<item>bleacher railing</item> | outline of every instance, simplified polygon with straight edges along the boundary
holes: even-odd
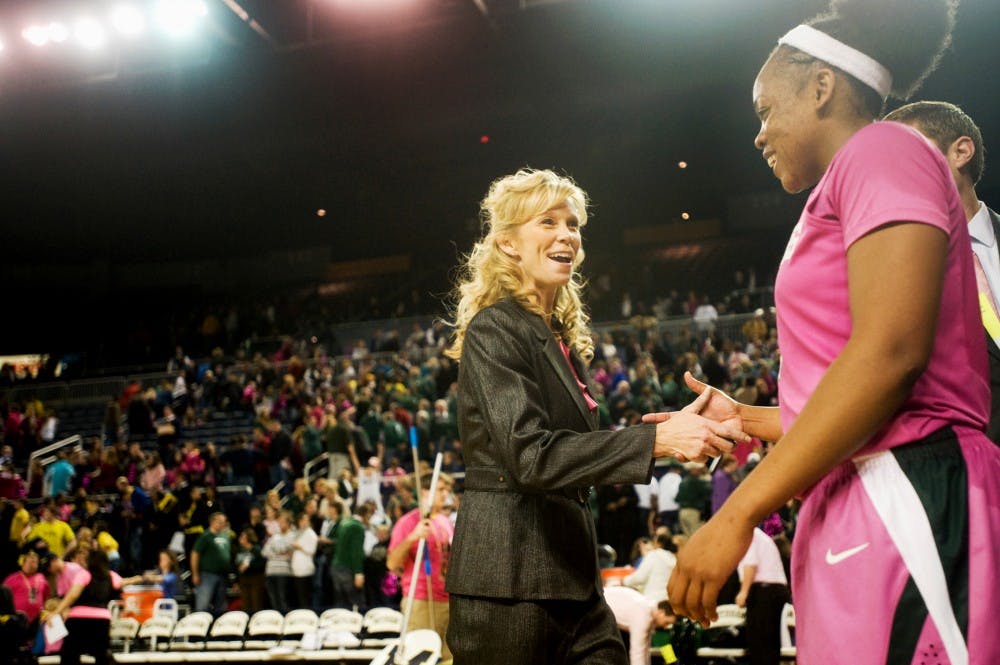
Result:
[[[55,461],[55,453],[59,450],[68,447],[82,447],[82,438],[78,435],[73,435],[32,452],[29,456],[26,485],[27,487],[31,487],[34,466],[35,461],[39,461],[43,468]],[[47,496],[48,492],[42,492]]]

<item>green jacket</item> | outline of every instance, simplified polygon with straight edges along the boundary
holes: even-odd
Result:
[[[363,524],[355,518],[351,517],[340,522],[336,534],[336,543],[332,565],[350,568],[356,574],[362,573],[365,556],[363,547],[365,532]]]

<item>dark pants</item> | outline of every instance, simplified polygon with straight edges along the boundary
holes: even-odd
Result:
[[[287,613],[290,609],[290,602],[293,593],[291,589],[291,576],[285,575],[267,575],[265,582],[270,602],[271,608],[283,614]]]
[[[319,614],[330,606],[330,601],[332,592],[330,586],[330,572],[328,562],[328,558],[326,554],[318,554],[315,560],[316,568],[313,578],[312,585],[312,609]]]
[[[80,656],[87,653],[93,657],[96,665],[108,665],[111,661],[109,653],[110,645],[110,620],[100,619],[70,618],[65,622],[68,632],[60,651],[60,665],[80,665]]]
[[[334,564],[331,568],[331,576],[333,596],[333,604],[334,608],[351,609],[358,608],[359,612],[364,610],[364,590],[356,588],[354,581],[355,574],[350,568]]]
[[[447,641],[454,657],[454,665],[589,665],[627,665],[628,659],[614,615],[602,597],[596,595],[588,601],[547,600],[525,601],[471,597],[452,594],[450,600],[450,621],[447,634]]]
[[[746,637],[749,665],[777,665],[780,661],[780,620],[783,607],[790,599],[787,585],[755,583],[751,585],[746,604]]]
[[[242,610],[252,614],[267,607],[267,599],[265,589],[265,577],[262,572],[253,574],[245,574],[239,577],[239,582]]]
[[[678,532],[678,526],[679,508],[678,510],[662,511],[659,514],[659,520],[661,525],[667,527],[670,531],[672,535],[676,535]]]
[[[290,600],[293,609],[310,609],[312,605],[313,575],[299,577],[297,576],[292,576],[292,586],[294,593]]]

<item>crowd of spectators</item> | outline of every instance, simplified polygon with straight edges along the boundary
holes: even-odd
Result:
[[[445,471],[455,475],[437,519],[454,520],[461,503],[462,455],[456,420],[457,365],[442,354],[447,339],[444,327],[414,328],[355,342],[348,357],[334,357],[313,337],[287,338],[273,355],[228,353],[217,347],[205,360],[193,361],[179,346],[167,364],[167,378],[152,385],[133,384],[107,404],[101,436],[86,440],[79,449],[64,448],[46,468],[32,469],[30,486],[25,485],[27,455],[47,440],[39,414],[52,413],[38,401],[3,405],[4,445],[0,458],[0,533],[5,535],[0,571],[16,575],[28,551],[48,583],[42,595],[56,595],[66,565],[85,565],[90,550],[102,549],[115,571],[162,584],[163,592],[219,614],[238,598],[245,609],[399,606],[404,590],[396,572],[387,568],[394,526],[416,507],[411,435],[425,476],[439,451]],[[747,403],[775,404],[779,356],[770,312],[761,308],[747,316],[737,334],[721,337],[697,296],[684,303],[666,298],[654,308],[661,315],[687,307],[692,325],[667,333],[654,313],[628,312],[629,325],[595,336],[596,355],[591,367],[602,428],[615,428],[637,423],[643,413],[681,408],[695,397],[681,380],[685,370]],[[601,542],[607,544],[606,566],[637,564],[630,582],[658,601],[666,594],[662,578],[675,550],[716,509],[768,447],[759,440],[726,457],[712,476],[700,465],[659,465],[649,486],[604,486],[591,498]],[[225,440],[207,441],[187,436],[218,415],[242,417],[245,430]],[[793,511],[763,525],[771,536],[793,529]],[[308,461],[327,455],[308,480],[303,474]],[[741,310],[756,304],[748,297],[736,299]],[[25,428],[22,422],[33,418],[39,426]]]

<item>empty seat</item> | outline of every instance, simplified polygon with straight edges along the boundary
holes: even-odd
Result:
[[[110,626],[110,638],[113,643],[119,641],[123,643],[123,652],[128,653],[130,648],[131,642],[135,639],[140,627],[138,620],[130,617],[120,617],[112,620]]]
[[[404,639],[403,656],[401,660],[409,665],[432,665],[438,663],[440,659],[442,646],[440,637],[435,631],[427,629],[419,629],[407,633]],[[398,643],[387,645],[371,663],[371,665],[393,665],[396,661],[396,652],[400,647]]]
[[[177,622],[171,635],[170,648],[177,650],[186,650],[203,648],[211,625],[213,621],[212,615],[207,612],[200,611],[185,616]]]
[[[363,620],[364,637],[363,642],[364,647],[383,646],[389,644],[392,640],[397,639],[402,630],[403,616],[401,612],[390,608],[373,608],[366,613]]]
[[[261,610],[251,616],[247,629],[247,638],[244,643],[244,648],[253,649],[268,649],[276,646],[283,633],[284,617],[277,610]]]
[[[356,635],[361,635],[363,628],[363,623],[364,617],[360,613],[345,609],[336,608],[324,611],[320,617],[319,622],[319,628],[331,631],[344,631]]]
[[[300,644],[302,636],[307,633],[316,632],[318,628],[319,622],[318,617],[314,611],[307,609],[297,609],[289,612],[285,617],[282,629],[282,639],[280,643],[281,647],[296,648]]]
[[[177,601],[172,598],[159,598],[154,600],[153,611],[153,617],[161,616],[170,618],[174,622],[178,621],[179,617],[179,610]]]
[[[154,610],[154,615],[150,618],[143,622],[138,632],[138,639],[148,640],[149,651],[157,651],[157,640],[164,639],[168,643],[173,631],[176,621],[169,616],[163,614],[157,615]]]
[[[793,604],[786,603],[783,607],[780,625],[780,630],[781,644],[780,655],[782,659],[795,659],[797,656],[797,650],[794,641],[795,615]]]
[[[245,611],[228,611],[216,619],[212,625],[206,647],[210,649],[227,649],[236,650],[242,647],[244,637],[250,617]]]
[[[717,606],[718,619],[712,622],[706,631],[710,631],[715,629],[730,630],[734,632],[739,628],[745,625],[746,610],[734,604],[727,604]],[[697,650],[697,657],[702,658],[712,658],[731,659],[742,658],[746,656],[746,649],[742,647],[702,647]]]

